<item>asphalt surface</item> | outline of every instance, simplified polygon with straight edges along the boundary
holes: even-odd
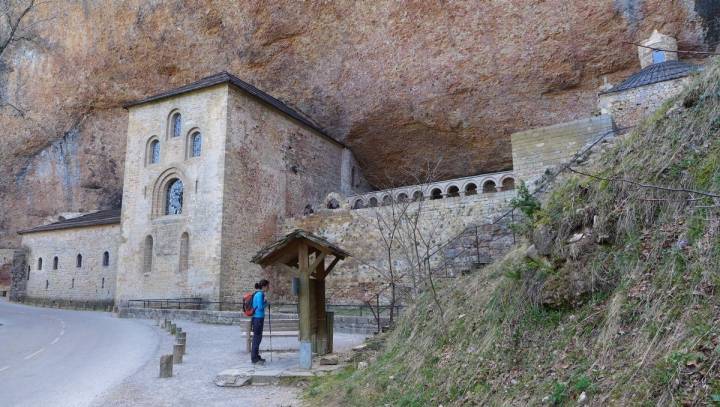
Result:
[[[90,405],[97,396],[118,384],[142,368],[156,353],[161,339],[157,330],[137,320],[115,318],[109,313],[86,311],[75,311],[25,306],[0,300],[0,405],[5,406],[61,407],[66,406],[76,407]]]

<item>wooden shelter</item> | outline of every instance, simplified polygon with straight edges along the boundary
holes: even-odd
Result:
[[[278,241],[262,249],[253,257],[251,261],[263,267],[267,267],[277,264],[283,264],[292,268],[299,279],[299,329],[300,351],[300,367],[309,369],[312,364],[312,351],[322,355],[332,352],[333,321],[326,311],[325,279],[339,261],[349,257],[349,253],[329,242],[323,238],[306,231],[297,229]],[[327,266],[326,261],[331,257],[333,258]]]

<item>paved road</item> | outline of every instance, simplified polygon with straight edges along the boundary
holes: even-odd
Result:
[[[4,406],[26,406],[41,407],[82,406],[89,405],[97,395],[109,389],[137,371],[155,354],[160,340],[158,332],[140,321],[114,318],[107,313],[39,308],[15,304],[0,300],[0,403]]]

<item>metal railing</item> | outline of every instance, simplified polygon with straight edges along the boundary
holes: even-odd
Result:
[[[238,311],[242,310],[242,302],[214,301],[208,301],[201,298],[172,298],[170,299],[140,299],[128,300],[128,305],[133,308],[156,309],[174,309],[197,310],[220,311]],[[337,316],[373,316],[370,306],[365,304],[326,304],[326,310],[335,312]],[[270,303],[272,312],[297,314],[299,311],[297,303]],[[379,308],[381,316],[389,315],[390,311],[390,305],[380,305]],[[395,314],[398,315],[404,307],[401,305],[395,305]],[[378,309],[377,305],[372,308]]]

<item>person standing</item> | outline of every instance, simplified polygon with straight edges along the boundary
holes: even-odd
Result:
[[[265,363],[265,359],[261,358],[259,352],[260,344],[262,340],[263,329],[264,325],[265,309],[267,305],[266,294],[269,288],[269,280],[263,279],[254,285],[256,290],[253,296],[252,306],[254,311],[252,318],[252,324],[253,338],[251,352],[251,361],[254,365],[258,363],[263,364]]]

